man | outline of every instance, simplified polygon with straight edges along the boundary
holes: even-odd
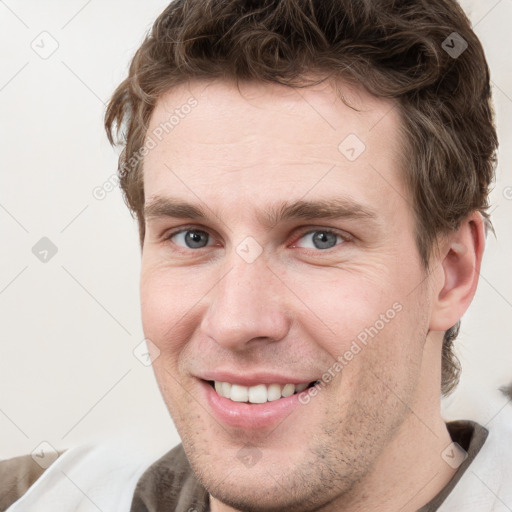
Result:
[[[503,442],[511,426],[490,430],[470,421],[444,423],[439,400],[456,386],[460,368],[452,351],[460,320],[475,294],[485,240],[489,187],[493,179],[497,144],[491,106],[488,67],[480,44],[458,4],[450,0],[420,2],[324,0],[238,1],[176,0],[162,13],[133,59],[128,75],[109,102],[105,122],[111,143],[117,129],[123,132],[119,173],[127,204],[138,219],[142,252],[141,292],[142,318],[149,352],[161,392],[183,442],[148,468],[128,458],[123,466],[108,453],[75,451],[63,454],[10,510],[47,510],[65,495],[66,510],[90,500],[99,509],[141,511],[358,511],[511,510],[510,446]],[[57,476],[97,471],[75,503]]]

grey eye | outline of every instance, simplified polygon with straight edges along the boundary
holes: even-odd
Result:
[[[307,242],[300,244],[301,247],[319,249],[329,249],[336,246],[339,239],[343,242],[343,240],[341,236],[333,232],[327,231],[317,230],[306,234],[300,239]]]
[[[171,237],[177,245],[183,247],[192,249],[201,248],[207,246],[209,241],[209,234],[204,231],[195,229],[189,229],[175,234]]]

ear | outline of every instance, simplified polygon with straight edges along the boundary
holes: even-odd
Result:
[[[437,282],[430,325],[430,331],[445,331],[457,323],[469,306],[474,296],[477,287],[480,269],[485,243],[485,229],[483,217],[479,212],[473,212],[462,223],[457,231],[448,234],[441,244],[442,249],[438,257],[441,269],[440,274],[440,280]]]

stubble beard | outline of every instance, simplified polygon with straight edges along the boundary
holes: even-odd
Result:
[[[229,467],[230,462],[219,458],[213,460],[206,441],[201,439],[200,429],[184,425],[185,418],[175,418],[187,456],[196,474],[203,485],[217,500],[241,512],[278,512],[285,510],[292,512],[338,512],[342,503],[347,505],[359,499],[367,477],[378,458],[410,413],[410,408],[406,405],[412,402],[415,390],[414,367],[398,385],[399,389],[392,389],[397,385],[389,368],[377,366],[379,356],[376,352],[374,356],[368,358],[359,373],[359,379],[355,385],[356,393],[335,412],[337,408],[333,403],[324,413],[318,433],[311,433],[308,445],[303,448],[292,468],[287,460],[281,460],[279,466],[265,467],[261,463],[245,470],[237,460],[233,460],[234,469],[225,473],[223,469]],[[307,414],[307,405],[299,407],[295,414]]]

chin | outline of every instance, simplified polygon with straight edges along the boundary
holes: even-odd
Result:
[[[344,472],[338,459],[338,471],[334,482],[332,472],[332,459],[321,461],[316,450],[305,448],[287,453],[261,447],[261,459],[256,461],[248,459],[248,466],[238,458],[240,447],[228,446],[217,443],[203,441],[198,443],[197,439],[184,445],[190,463],[201,483],[216,500],[241,512],[312,512],[320,509],[347,493],[361,474],[347,465]],[[207,447],[216,447],[212,450]]]

